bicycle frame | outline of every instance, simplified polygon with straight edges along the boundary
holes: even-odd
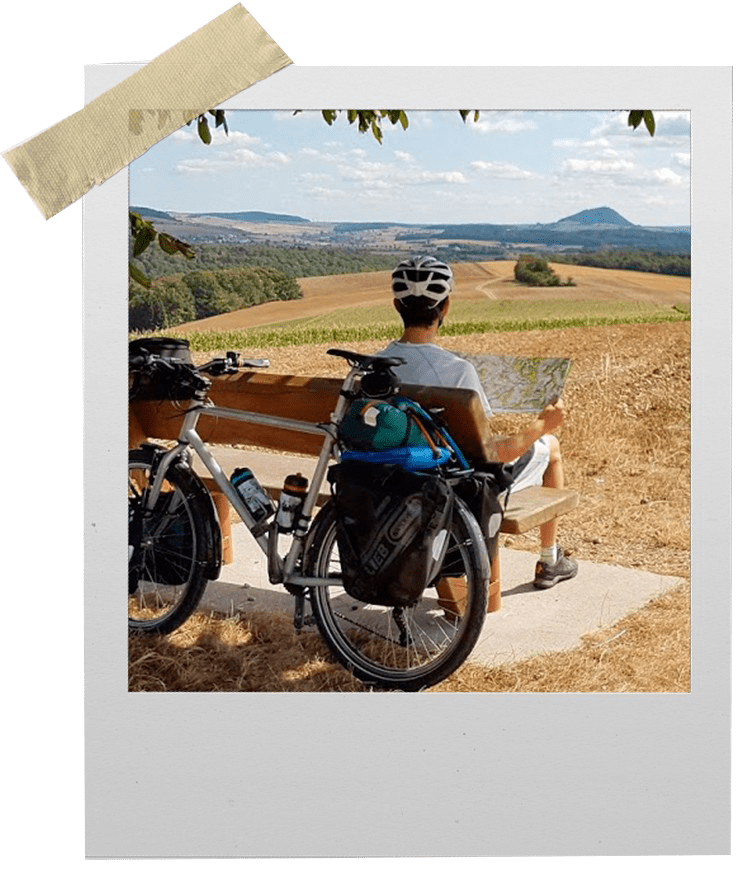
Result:
[[[210,402],[193,401],[185,414],[175,447],[164,452],[159,460],[147,502],[147,508],[153,508],[159,495],[167,469],[189,447],[198,457],[266,555],[268,563],[268,578],[272,584],[310,586],[330,584],[328,580],[306,577],[294,572],[305,547],[308,530],[328,466],[335,452],[338,424],[346,412],[354,382],[361,372],[359,367],[351,366],[340,391],[330,422],[318,424],[242,410],[216,406]],[[204,415],[311,434],[324,433],[324,439],[317,464],[293,532],[291,546],[285,557],[280,559],[277,549],[277,530],[274,517],[258,523],[251,514],[229,479],[197,432],[198,420]]]

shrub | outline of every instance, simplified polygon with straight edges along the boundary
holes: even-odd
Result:
[[[515,279],[524,284],[541,287],[566,285],[571,286],[576,285],[570,276],[567,282],[563,283],[550,267],[545,259],[535,255],[528,254],[520,256],[514,268]]]

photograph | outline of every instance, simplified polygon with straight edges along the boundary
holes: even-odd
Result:
[[[687,693],[691,692],[691,387],[692,121],[689,109],[489,109],[215,109],[190,120],[130,164],[128,179],[129,494],[128,605],[129,692],[350,692]]]

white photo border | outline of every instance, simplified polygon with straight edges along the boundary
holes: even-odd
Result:
[[[303,857],[723,854],[729,852],[730,740],[731,430],[732,156],[731,69],[719,67],[291,67],[223,103],[225,109],[311,109],[385,105],[411,109],[674,109],[692,112],[692,688],[689,694],[131,694],[127,692],[127,631],[121,616],[127,521],[121,493],[126,450],[128,170],[86,195],[83,202],[84,279],[85,473],[86,856],[90,857]],[[86,68],[88,101],[142,67],[114,63]]]

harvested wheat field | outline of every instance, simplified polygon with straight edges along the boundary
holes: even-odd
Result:
[[[690,685],[690,323],[641,324],[457,336],[441,340],[442,346],[470,353],[572,357],[573,363],[564,398],[569,415],[559,432],[566,464],[567,485],[580,491],[580,506],[561,520],[559,541],[574,557],[682,577],[686,582],[606,630],[585,639],[577,649],[486,670],[470,663],[430,691],[571,692],[689,692]],[[289,620],[277,616],[223,617],[197,615],[167,638],[130,640],[130,691],[362,691],[367,690],[330,662],[321,639],[312,633],[295,634]],[[270,357],[274,372],[342,376],[344,363],[325,354],[326,347],[250,348],[249,354]],[[627,293],[642,293],[648,283],[666,305],[688,301],[688,287],[672,278],[631,274]],[[538,551],[537,533],[504,540],[506,547]],[[480,274],[476,293],[495,292],[506,280]],[[368,353],[378,349],[378,343],[353,343],[355,350]],[[501,420],[501,432],[521,426],[521,419]],[[586,268],[568,267],[560,271],[564,278]],[[486,264],[473,267],[491,271],[494,265]],[[584,292],[583,284],[571,291]]]
[[[298,280],[302,294],[301,299],[272,302],[178,326],[177,334],[207,330],[236,330],[326,315],[348,306],[355,308],[381,306],[389,308],[389,288],[390,274],[385,272],[370,272],[356,274],[303,278]],[[554,264],[554,269],[563,281],[572,278],[576,284],[572,287],[537,288],[536,295],[538,301],[576,301],[609,302],[614,300],[663,306],[688,305],[690,301],[690,278],[620,270],[607,270],[583,266]],[[453,264],[455,279],[454,299],[460,301],[490,300],[497,301],[519,301],[532,299],[532,289],[515,282],[513,276],[515,261],[493,261],[489,262],[464,262]],[[453,307],[450,318],[456,316]]]

